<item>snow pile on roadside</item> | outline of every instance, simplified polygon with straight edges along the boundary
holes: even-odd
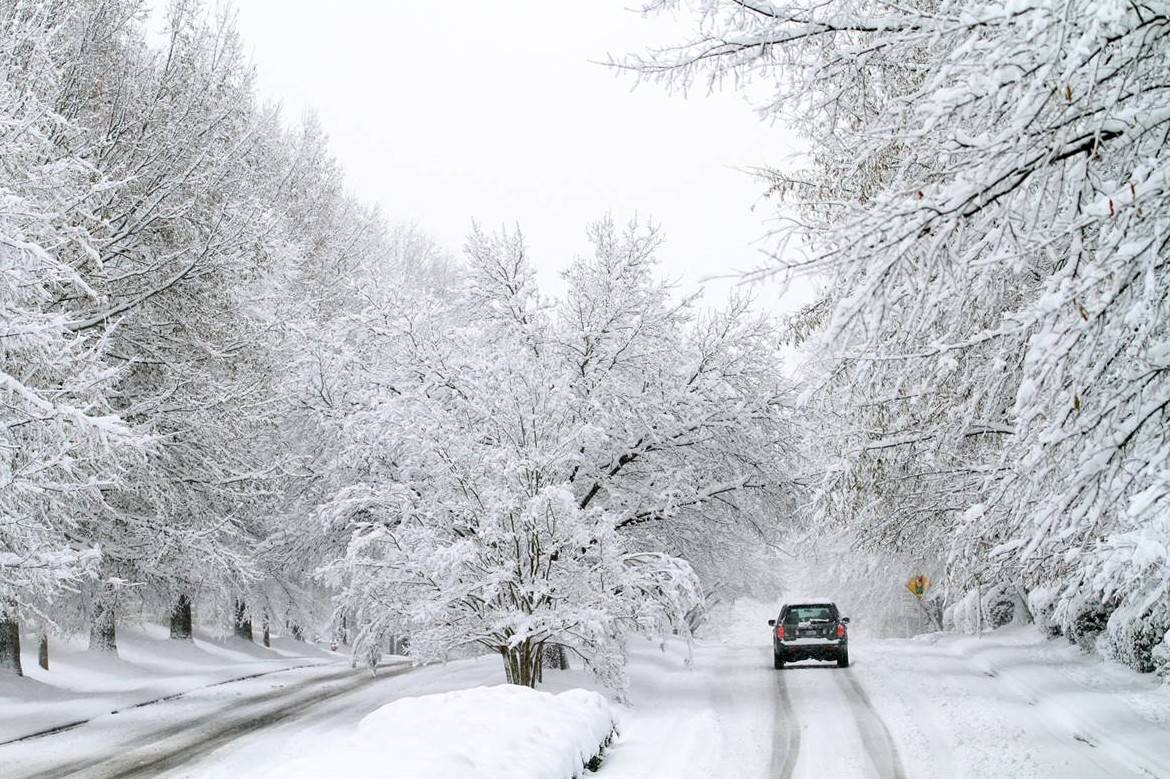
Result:
[[[854,649],[857,661],[851,673],[862,683],[876,711],[884,719],[911,776],[1026,777],[1073,777],[1136,776],[1170,777],[1170,689],[1152,676],[1085,652],[1063,638],[1048,639],[1032,624],[1005,627],[976,636],[939,632],[905,640],[858,642]]]
[[[569,779],[586,774],[585,766],[607,744],[614,729],[614,717],[603,695],[577,688],[556,695],[514,685],[498,685],[395,700],[363,718],[353,736],[338,745],[338,749],[270,767],[267,776],[291,779],[339,775],[351,779],[474,777],[480,779]]]

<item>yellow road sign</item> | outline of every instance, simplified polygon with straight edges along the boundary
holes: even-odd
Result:
[[[931,585],[929,578],[924,575],[918,575],[910,579],[906,584],[907,589],[918,598],[922,598]]]

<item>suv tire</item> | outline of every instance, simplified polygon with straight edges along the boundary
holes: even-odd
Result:
[[[783,669],[785,665],[785,661],[780,655],[774,654],[774,669]]]
[[[846,649],[838,654],[837,663],[838,667],[843,668],[849,667],[850,663],[849,659],[848,650]]]

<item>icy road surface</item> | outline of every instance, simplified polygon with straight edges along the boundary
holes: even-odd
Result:
[[[1062,641],[1044,641],[1031,627],[1013,628],[980,638],[937,635],[915,640],[853,640],[851,669],[810,662],[773,671],[766,629],[698,643],[690,666],[679,642],[660,648],[641,641],[631,647],[630,706],[619,706],[619,734],[596,776],[600,779],[778,779],[782,777],[1170,777],[1170,691],[1156,680],[1082,654]],[[335,665],[294,671],[195,692],[181,698],[109,716],[67,732],[0,747],[0,777],[231,777],[299,779],[289,766],[306,754],[342,749],[361,718],[392,699],[502,682],[497,657],[412,669],[396,666],[375,677]],[[582,672],[548,674],[550,692],[589,684]],[[380,764],[368,776],[391,776]]]

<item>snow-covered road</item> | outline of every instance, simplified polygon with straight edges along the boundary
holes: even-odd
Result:
[[[823,776],[832,769],[851,776],[905,777],[896,745],[885,723],[872,705],[854,669],[839,669],[831,665],[808,663],[789,667],[785,672],[774,674],[778,693],[778,711],[788,715],[780,717],[773,742],[772,777]]]
[[[633,652],[633,707],[626,711],[621,733],[600,774],[608,779],[634,779],[663,776],[702,779],[841,777],[1058,777],[1062,779],[1101,777],[1170,777],[1170,691],[1153,678],[1135,674],[1057,642],[1044,641],[1029,627],[980,638],[948,636],[919,640],[854,640],[850,669],[812,662],[771,669],[770,646],[698,643],[690,671],[678,646],[662,653],[646,647]]]
[[[696,647],[689,669],[682,645],[631,647],[631,706],[624,711],[620,734],[599,774],[607,779],[658,777],[713,779],[840,777],[990,777],[1084,779],[1095,777],[1170,777],[1170,685],[1079,651],[1062,639],[1048,641],[1031,625],[1007,628],[980,637],[939,634],[910,639],[871,640],[857,630],[851,643],[851,668],[808,662],[773,670],[767,621],[773,609],[764,603],[755,611],[748,602]]]
[[[854,636],[852,668],[808,662],[773,671],[767,635],[741,634],[697,643],[689,666],[682,643],[630,645],[630,705],[619,706],[619,736],[606,753],[598,779],[769,779],[815,777],[1170,777],[1170,691],[1152,679],[1080,653],[1062,641],[1044,641],[1030,626],[977,638],[941,635],[914,640],[870,640]],[[345,749],[361,718],[392,699],[503,682],[497,658],[486,657],[415,669],[393,668],[374,678],[336,665],[295,670],[194,692],[175,700],[100,718],[70,732],[0,747],[0,774],[6,779],[30,777],[185,777],[297,779],[296,758]],[[547,688],[556,691],[590,683],[582,672],[550,673]]]
[[[58,777],[155,777],[175,768],[197,765],[204,756],[247,735],[311,713],[315,715],[330,701],[375,689],[410,666],[383,669],[378,676],[334,664],[265,675],[259,678],[194,690],[178,698],[102,716],[70,731],[0,746],[0,774],[6,779],[54,779]]]
[[[769,647],[756,645],[736,646],[702,643],[696,646],[692,668],[687,671],[678,652],[634,651],[633,705],[623,719],[622,734],[607,757],[601,775],[611,779],[663,776],[711,779],[718,777],[756,777],[772,779],[799,777],[906,777],[897,743],[882,717],[869,700],[859,669],[812,662],[792,665],[781,671],[772,670]]]

